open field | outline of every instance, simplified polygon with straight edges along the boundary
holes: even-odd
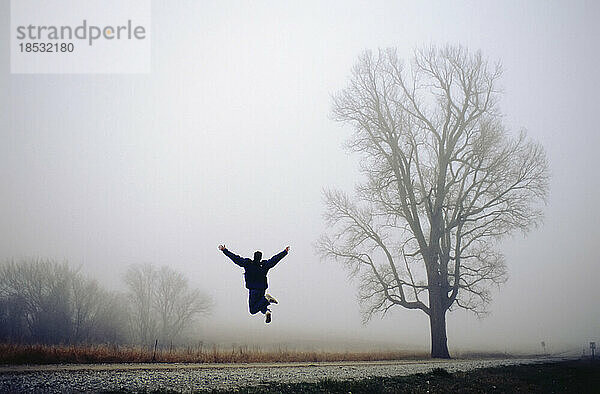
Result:
[[[476,372],[463,373],[479,369],[525,364],[534,364],[544,368],[541,364],[560,360],[542,359],[430,360],[415,360],[364,362],[267,363],[253,364],[189,364],[167,363],[123,364],[90,364],[44,365],[40,366],[14,365],[0,368],[0,392],[34,392],[51,393],[74,392],[194,392],[218,391],[269,392],[377,392],[377,387],[381,388],[380,392],[389,387],[409,387],[405,384],[419,384],[415,387],[427,387],[432,380],[431,376],[448,379],[448,375],[463,372],[456,381],[472,379],[476,382],[501,381],[501,377],[480,378]],[[492,390],[490,385],[484,392]],[[447,385],[455,381],[447,380]]]

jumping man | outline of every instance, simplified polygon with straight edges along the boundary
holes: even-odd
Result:
[[[268,260],[261,260],[263,252],[255,251],[253,260],[239,256],[231,252],[223,245],[219,245],[219,249],[235,263],[245,270],[244,274],[246,287],[249,291],[249,310],[252,315],[261,312],[266,315],[266,323],[271,323],[271,311],[268,307],[271,303],[276,304],[278,303],[276,299],[270,295],[265,293],[268,286],[267,279],[267,274],[268,270],[274,267],[282,258],[286,256],[290,248],[289,246]]]

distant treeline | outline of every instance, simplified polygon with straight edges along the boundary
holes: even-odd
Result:
[[[162,345],[181,342],[186,331],[198,317],[209,312],[211,301],[197,289],[191,289],[184,275],[167,267],[157,268],[150,264],[129,266],[123,278],[127,290],[123,293],[105,290],[98,282],[83,275],[80,270],[66,263],[38,259],[17,262],[9,261],[0,264],[0,341],[16,343],[63,344],[90,344],[99,343],[152,345],[157,338]]]

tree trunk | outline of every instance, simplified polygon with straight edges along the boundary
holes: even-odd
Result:
[[[443,305],[441,297],[442,294],[438,292],[430,290],[429,300],[430,302],[430,313],[429,317],[430,319],[431,341],[431,358],[440,358],[449,359],[450,357],[447,345],[446,322],[445,318],[446,310]]]

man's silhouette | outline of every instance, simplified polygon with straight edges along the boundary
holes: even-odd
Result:
[[[270,295],[265,293],[268,286],[267,279],[267,274],[268,270],[274,267],[282,258],[286,256],[290,248],[288,247],[268,260],[261,260],[262,256],[262,252],[256,251],[253,259],[244,258],[231,252],[223,245],[219,245],[219,249],[236,264],[244,268],[244,273],[246,288],[249,288],[249,310],[252,315],[261,312],[266,315],[266,323],[271,323],[271,311],[268,307],[271,303],[276,304],[278,303],[276,299]]]

